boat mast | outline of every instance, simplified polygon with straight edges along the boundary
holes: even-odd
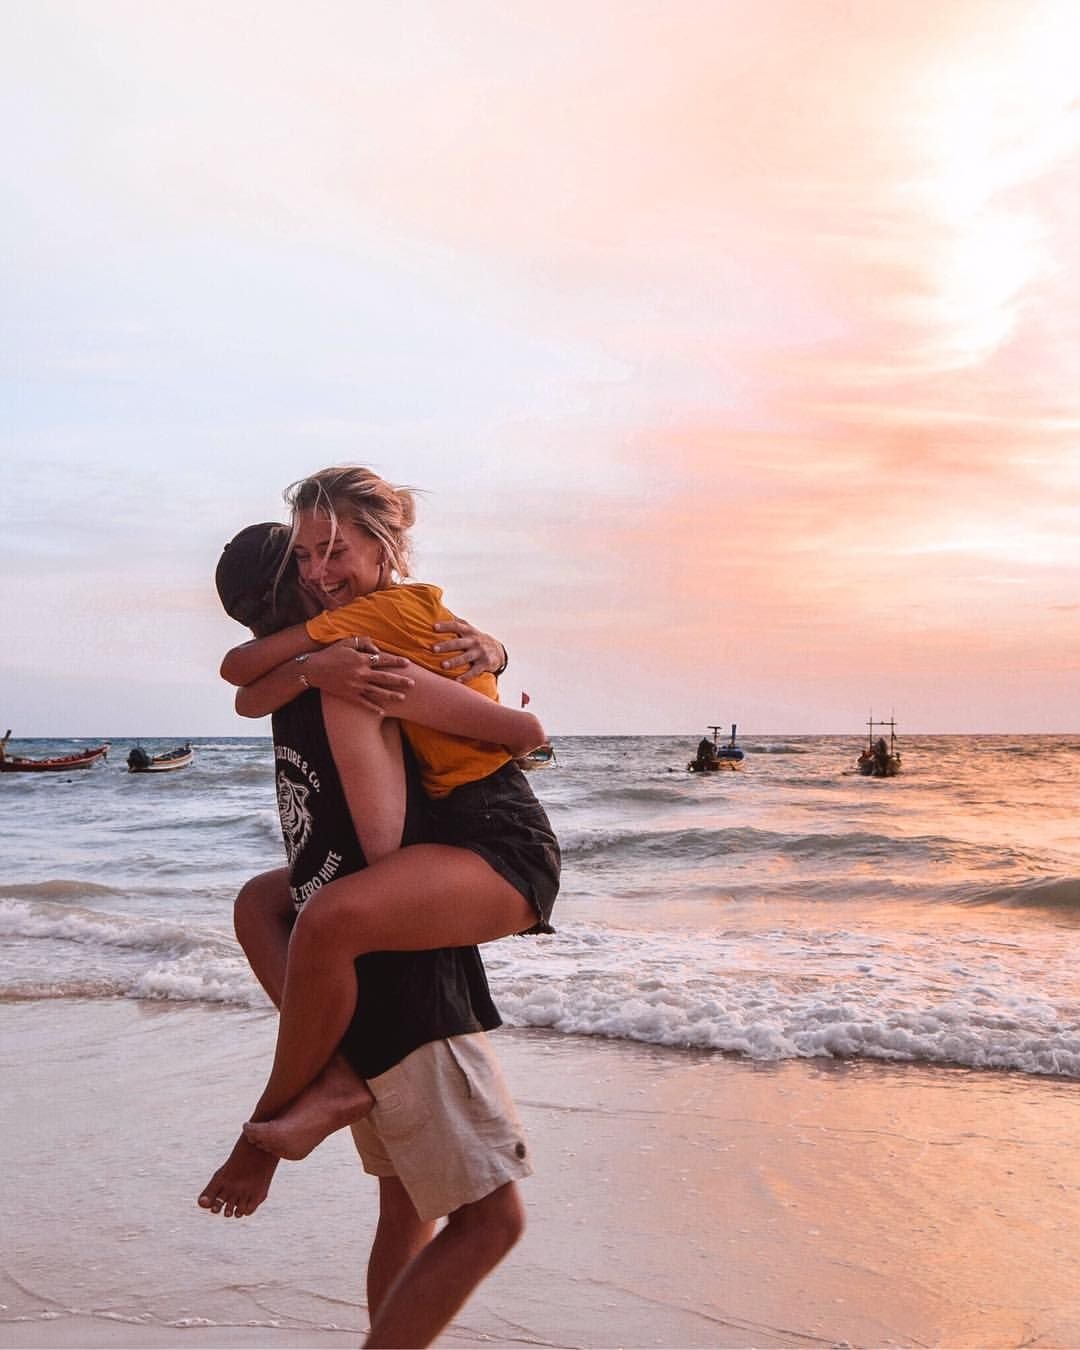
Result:
[[[868,720],[868,748],[873,750],[873,730],[875,726],[886,727],[890,727],[890,754],[895,754],[895,719],[894,715],[888,720],[881,719],[876,721],[872,718],[872,709],[871,714]]]

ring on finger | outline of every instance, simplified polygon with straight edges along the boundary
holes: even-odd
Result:
[[[360,649],[359,639],[358,635],[354,635],[354,649],[358,652]]]
[[[373,667],[377,667],[379,660],[379,653],[374,653],[369,656],[370,665]]]

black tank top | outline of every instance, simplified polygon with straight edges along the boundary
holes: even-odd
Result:
[[[383,1072],[428,1041],[495,1028],[502,1022],[492,1000],[479,951],[475,946],[416,952],[381,952],[357,958],[358,1006],[340,1050],[365,1079]],[[312,689],[278,711],[272,718],[278,809],[290,867],[290,890],[299,907],[326,884],[366,865],[327,737],[319,692]],[[426,804],[415,763],[403,737],[408,803],[403,846],[431,837],[426,830]]]

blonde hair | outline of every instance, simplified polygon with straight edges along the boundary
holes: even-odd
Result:
[[[289,542],[290,553],[295,542],[301,514],[308,512],[324,514],[330,521],[332,539],[338,530],[341,519],[365,531],[379,541],[385,553],[385,562],[391,577],[404,578],[410,574],[411,541],[408,534],[416,516],[415,489],[393,485],[369,469],[359,466],[337,466],[324,469],[292,484],[285,490],[284,498],[292,513],[292,529]]]

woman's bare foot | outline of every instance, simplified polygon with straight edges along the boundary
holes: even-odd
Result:
[[[343,1061],[334,1059],[311,1085],[276,1118],[263,1122],[248,1122],[243,1125],[244,1138],[251,1144],[277,1159],[299,1160],[305,1157],[329,1135],[365,1116],[374,1107],[374,1099],[365,1082]]]
[[[198,1199],[199,1206],[216,1214],[223,1212],[225,1217],[245,1217],[253,1213],[266,1197],[279,1159],[256,1147],[241,1136],[233,1148],[225,1164],[215,1172]]]

